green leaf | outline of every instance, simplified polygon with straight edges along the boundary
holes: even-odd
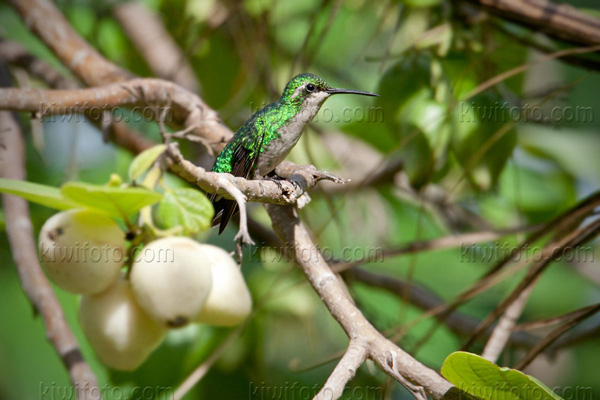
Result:
[[[494,186],[497,182],[515,148],[517,139],[514,127],[514,116],[511,116],[507,105],[501,98],[487,95],[479,95],[466,102],[460,102],[458,107],[453,112],[454,121],[451,148],[459,162],[466,172],[469,180],[477,189],[484,190]]]
[[[138,187],[131,187],[121,188],[95,185],[81,182],[67,182],[61,188],[62,194],[68,199],[87,207],[102,211],[114,217],[123,218],[133,214],[137,212],[144,207],[154,204],[162,199],[162,194]]]
[[[0,192],[19,196],[29,201],[55,209],[64,210],[72,208],[80,207],[82,206],[64,196],[58,188],[30,182],[18,180],[2,179],[0,177]]]
[[[517,370],[508,368],[502,368],[487,360],[475,354],[459,351],[449,355],[444,362],[440,373],[449,381],[460,389],[479,398],[487,400],[563,400],[557,394],[536,379]]]
[[[145,173],[153,164],[160,155],[166,150],[167,146],[163,144],[160,144],[147,149],[135,157],[133,161],[131,162],[129,170],[129,176],[131,180],[135,180]]]
[[[159,214],[168,229],[174,228],[179,226],[183,227],[185,233],[189,234],[210,228],[210,225],[214,214],[214,210],[211,203],[205,195],[198,190],[187,188],[180,188],[166,193],[159,206]]]
[[[553,217],[558,213],[573,205],[577,198],[576,181],[566,173],[554,170],[538,171],[524,167],[517,167],[511,163],[505,170],[499,181],[499,193],[507,202],[526,214],[531,222],[541,222]]]
[[[435,100],[434,92],[430,86],[432,77],[431,70],[431,62],[425,57],[417,56],[400,61],[388,70],[381,79],[377,92],[382,96],[377,99],[376,105],[382,108],[384,117],[384,122],[394,140],[394,146],[384,150],[388,152],[395,151],[404,160],[405,170],[413,186],[418,188],[428,183],[440,168],[444,165],[452,131],[450,124],[451,120],[447,116],[447,104]],[[366,140],[371,140],[372,135],[365,135]]]

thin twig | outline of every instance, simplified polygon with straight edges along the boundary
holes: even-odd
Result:
[[[444,301],[434,293],[423,287],[412,283],[408,283],[392,277],[375,273],[357,268],[343,273],[343,276],[349,280],[355,280],[364,284],[384,290],[397,296],[403,300],[423,310],[430,310],[444,304]],[[444,324],[454,333],[461,336],[466,336],[472,334],[480,322],[477,318],[456,311],[443,315],[436,315],[437,319]],[[509,339],[511,344],[521,348],[532,348],[538,341],[537,337],[520,333],[513,333]]]
[[[375,261],[380,257],[386,258],[429,251],[433,251],[447,249],[462,246],[470,246],[476,244],[488,242],[499,239],[506,236],[529,231],[538,228],[538,226],[527,226],[495,230],[490,230],[446,236],[428,240],[414,241],[403,246],[383,249],[382,254],[375,255],[372,257],[365,257],[359,261],[341,262],[336,264],[332,267],[334,271],[339,272],[350,269]]]
[[[488,340],[481,355],[484,358],[495,363],[508,342],[516,322],[521,315],[526,304],[533,290],[538,279],[534,279],[505,310],[502,316],[499,320]]]
[[[472,336],[462,348],[467,349],[475,341],[477,337],[489,327],[493,321],[503,313],[520,295],[533,282],[537,279],[540,275],[565,249],[574,248],[588,241],[597,236],[600,231],[600,218],[567,235],[559,241],[546,246],[542,252],[541,260],[537,263],[533,265],[527,274],[520,283],[511,293],[507,298],[487,316]]]
[[[471,98],[493,86],[509,78],[525,71],[539,64],[566,56],[577,54],[582,54],[600,51],[600,45],[594,45],[594,46],[563,49],[543,56],[531,62],[517,66],[494,77],[480,84],[464,96],[460,101],[465,101]]]
[[[229,334],[225,340],[213,351],[207,359],[194,370],[176,390],[174,394],[173,400],[180,400],[203,378],[213,365],[223,354],[233,342],[239,337],[245,326],[245,324],[243,324],[231,332]]]
[[[589,307],[588,311],[578,316],[558,327],[549,334],[527,353],[523,359],[514,367],[520,369],[524,369],[543,351],[562,335],[577,325],[600,311],[600,304]]]

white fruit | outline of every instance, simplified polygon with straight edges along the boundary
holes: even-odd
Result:
[[[39,249],[45,272],[49,279],[63,290],[73,293],[82,294],[89,294],[101,292],[114,283],[124,262],[125,248],[125,239],[124,234],[115,221],[106,215],[87,210],[76,209],[58,213],[46,221],[41,230],[39,241]]]
[[[136,302],[128,282],[123,279],[120,279],[102,293],[82,296],[79,308],[79,321],[85,335],[101,361],[108,366],[120,370],[134,370],[145,361],[151,353],[161,342],[166,334],[166,329],[155,323],[141,308]]]
[[[217,326],[233,326],[243,322],[246,317],[250,314],[252,306],[252,298],[239,267],[233,259],[226,251],[219,247],[204,244],[202,247],[204,252],[207,256],[212,270],[213,282],[212,288],[208,298],[200,314],[194,321]]]
[[[211,269],[201,245],[194,240],[184,237],[170,237],[156,240],[150,243],[142,249],[132,267],[130,278],[132,288],[140,306],[156,321],[165,326],[173,328],[183,326],[196,318],[205,303],[212,286],[212,278]]]

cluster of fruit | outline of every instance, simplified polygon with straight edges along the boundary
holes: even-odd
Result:
[[[126,370],[136,369],[164,339],[168,329],[181,327],[191,323],[201,323],[219,326],[233,326],[242,322],[250,313],[252,304],[251,296],[238,266],[231,256],[219,247],[199,243],[187,237],[168,237],[152,241],[138,251],[127,272],[123,272],[127,254],[132,254],[131,249],[127,250],[125,235],[114,220],[103,214],[92,211],[76,209],[58,213],[46,221],[40,233],[39,246],[45,272],[50,280],[65,291],[82,295],[79,307],[79,321],[88,340],[103,363],[115,369]]]

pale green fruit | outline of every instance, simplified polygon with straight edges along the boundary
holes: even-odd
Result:
[[[212,274],[207,258],[199,243],[186,237],[170,237],[156,240],[145,246],[137,256],[132,268],[130,279],[136,298],[141,307],[156,321],[165,326],[173,328],[184,326],[195,319],[200,312],[209,294],[212,284]]]
[[[234,326],[244,321],[246,317],[250,314],[252,306],[252,298],[239,267],[232,257],[222,248],[206,244],[201,246],[207,258],[212,271],[213,283],[211,291],[203,308],[195,322],[208,324],[218,326]]]
[[[39,250],[45,272],[48,278],[60,288],[71,293],[84,294],[91,294],[101,292],[114,283],[124,262],[125,256],[125,240],[124,233],[113,219],[103,214],[87,210],[76,209],[58,213],[46,221],[41,230],[39,240]]]
[[[101,361],[107,366],[120,370],[133,370],[139,367],[162,341],[166,334],[166,330],[151,319],[137,303],[128,282],[123,279],[119,279],[108,289],[98,294],[86,295],[82,297],[79,307],[79,321],[85,335]]]

